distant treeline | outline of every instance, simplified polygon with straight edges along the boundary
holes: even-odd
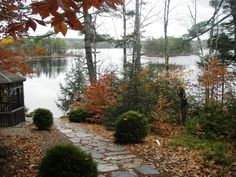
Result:
[[[26,38],[21,40],[22,47],[27,54],[31,56],[46,55],[60,54],[64,54],[65,53],[67,49],[83,49],[84,47],[84,41],[83,39],[73,38],[64,38],[66,39],[58,38],[52,38],[38,39]],[[169,40],[169,54],[172,55],[184,55],[189,54],[198,53],[198,49],[197,42],[194,41],[190,42],[186,41],[185,42],[183,38],[178,38],[170,37]],[[143,52],[148,55],[159,55],[159,56],[163,55],[163,53],[164,39],[162,38],[157,39],[153,38],[151,38],[141,42]],[[119,41],[116,42],[115,40],[109,40],[111,41],[106,41],[98,42],[95,44],[96,48],[116,48],[118,45]],[[203,40],[203,46],[207,48],[207,42]],[[92,42],[92,46],[94,45]]]
[[[69,49],[73,49],[71,48],[77,49],[75,48],[80,49],[84,48],[84,39],[71,38],[67,38],[65,39],[64,39],[66,44],[66,48]],[[110,41],[108,42],[104,41],[102,42],[97,42],[96,44],[96,48],[115,48],[116,44],[114,42]]]
[[[183,38],[181,38],[169,37],[168,45],[169,49],[168,52],[170,56],[181,55],[197,54],[199,51],[198,45],[197,42],[193,41],[191,41],[193,42],[187,41]],[[149,40],[144,41],[143,46],[144,53],[147,55],[158,56],[163,56],[164,54],[164,38],[157,38],[159,39],[153,38],[147,39]],[[204,47],[206,47],[207,42],[204,42]]]
[[[21,39],[21,45],[25,52],[30,56],[48,55],[59,54],[64,54],[66,51],[66,43],[64,39],[58,38],[46,38],[42,39],[32,38],[24,38],[26,39]]]

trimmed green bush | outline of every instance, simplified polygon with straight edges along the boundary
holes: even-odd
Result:
[[[115,138],[115,142],[118,143],[124,144],[129,143],[138,143],[143,141],[148,134],[150,130],[148,120],[144,115],[134,111],[129,111],[125,113],[124,113],[118,117],[118,119],[115,125],[115,135],[114,133]]]
[[[37,127],[40,130],[46,130],[50,128],[52,126],[53,122],[53,114],[49,111],[51,110],[41,108],[37,108],[39,109],[34,110],[33,118],[33,122]]]
[[[88,154],[80,150],[79,148],[72,144],[60,144],[62,145],[57,145],[47,151],[45,157],[44,157],[39,165],[39,172],[38,177],[97,177],[98,175],[96,164],[92,158],[90,154]]]
[[[93,114],[88,112],[83,108],[81,106],[81,108],[74,110],[72,110],[68,113],[69,121],[74,122],[85,122],[87,117],[88,118],[89,118],[93,116]]]

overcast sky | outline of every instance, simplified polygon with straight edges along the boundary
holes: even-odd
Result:
[[[145,38],[152,37],[158,38],[164,36],[163,23],[163,18],[164,0],[144,0],[148,3],[143,7],[142,14],[143,15],[142,22],[144,17],[148,16],[145,21],[142,29],[143,33],[142,34]],[[181,36],[187,32],[187,30],[192,24],[188,6],[192,7],[191,2],[193,0],[171,0],[171,8],[169,25],[168,30],[168,35],[177,37]],[[98,19],[98,24],[97,22],[98,27],[97,32],[104,34],[109,34],[116,39],[121,38],[123,31],[122,20],[114,17],[103,17]],[[213,13],[213,9],[209,5],[209,0],[197,0],[198,11],[197,18],[197,22],[209,19]],[[69,30],[67,33],[66,38],[75,38],[82,37],[78,31]],[[29,34],[33,35],[42,34],[47,32],[50,28],[41,27],[39,26],[36,31]],[[131,9],[135,5],[132,2],[126,7]],[[130,21],[130,26],[129,30],[132,31],[133,29],[132,25],[134,21]],[[60,33],[58,37],[63,37]]]

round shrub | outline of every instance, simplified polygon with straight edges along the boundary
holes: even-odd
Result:
[[[40,130],[46,130],[50,128],[52,126],[53,122],[53,117],[52,113],[47,109],[39,108],[35,110],[33,116],[33,122],[37,127]]]
[[[74,122],[85,122],[86,118],[89,118],[93,116],[93,114],[88,112],[83,108],[78,108],[80,109],[72,110],[68,113],[69,121]]]
[[[98,174],[96,164],[90,155],[80,150],[79,148],[72,144],[60,144],[62,145],[57,145],[47,151],[45,156],[42,160],[39,165],[39,172],[38,176],[41,177],[97,177]]]
[[[116,143],[126,144],[127,143],[135,143],[142,142],[148,134],[150,130],[147,117],[144,116],[144,115],[134,111],[129,111],[125,113],[124,113],[118,117],[118,119],[115,125],[115,135],[114,133]]]

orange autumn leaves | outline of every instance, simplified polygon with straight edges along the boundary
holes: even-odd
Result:
[[[75,101],[70,105],[70,109],[77,109],[81,107],[86,109],[86,111],[96,114],[89,120],[97,121],[95,122],[100,122],[103,116],[104,109],[108,106],[114,106],[118,104],[117,95],[119,94],[114,90],[119,89],[119,86],[115,84],[115,76],[112,74],[103,74],[98,80],[87,86],[86,87],[81,95],[76,95],[81,99],[77,99],[80,101]]]
[[[203,87],[204,92],[205,96],[205,101],[206,103],[211,102],[216,102],[220,101],[222,104],[226,101],[227,95],[227,91],[231,91],[228,89],[230,89],[235,80],[235,77],[233,73],[229,70],[229,66],[225,64],[222,64],[218,58],[211,58],[208,63],[207,68],[201,67],[202,73],[199,77],[199,82]]]
[[[88,11],[92,7],[99,9],[103,6],[107,6],[107,7],[115,9],[119,5],[123,5],[123,0],[59,0],[61,1],[55,0],[46,0],[36,1],[32,2],[31,7],[31,12],[27,10],[23,7],[24,1],[18,0],[3,0],[3,1],[0,7],[1,14],[0,15],[0,21],[6,21],[5,25],[0,25],[0,32],[8,36],[12,36],[15,38],[27,33],[30,28],[35,31],[37,27],[37,23],[41,25],[46,26],[45,18],[49,17],[51,20],[47,19],[47,23],[50,23],[56,33],[60,32],[65,36],[68,28],[75,30],[83,30],[83,24],[81,20],[83,13]],[[39,14],[42,19],[38,19],[31,14]]]
[[[99,118],[101,118],[103,112],[106,106],[110,105],[114,105],[117,104],[117,94],[114,89],[114,76],[111,74],[106,74],[102,76],[101,77],[98,81],[93,82],[92,84],[87,86],[85,90],[85,106],[88,111],[96,113],[96,117]]]
[[[15,73],[21,73],[22,75],[26,75],[26,74],[34,72],[32,70],[32,69],[28,66],[26,62],[23,58],[22,54],[20,52],[16,52],[9,50],[0,48],[0,69],[10,71],[8,72]]]
[[[32,5],[32,14],[39,14],[43,20],[44,19],[52,16],[52,19],[51,26],[53,26],[56,33],[60,32],[64,35],[66,35],[68,27],[67,26],[68,24],[71,29],[76,30],[82,30],[83,28],[82,22],[81,22],[80,18],[77,18],[77,14],[82,14],[82,12],[86,12],[92,7],[99,9],[104,5],[106,5],[111,8],[115,9],[117,5],[123,4],[123,0],[64,0],[60,1],[54,0],[45,0],[43,1],[37,2],[33,2]],[[62,9],[62,12],[59,12],[59,9]]]

